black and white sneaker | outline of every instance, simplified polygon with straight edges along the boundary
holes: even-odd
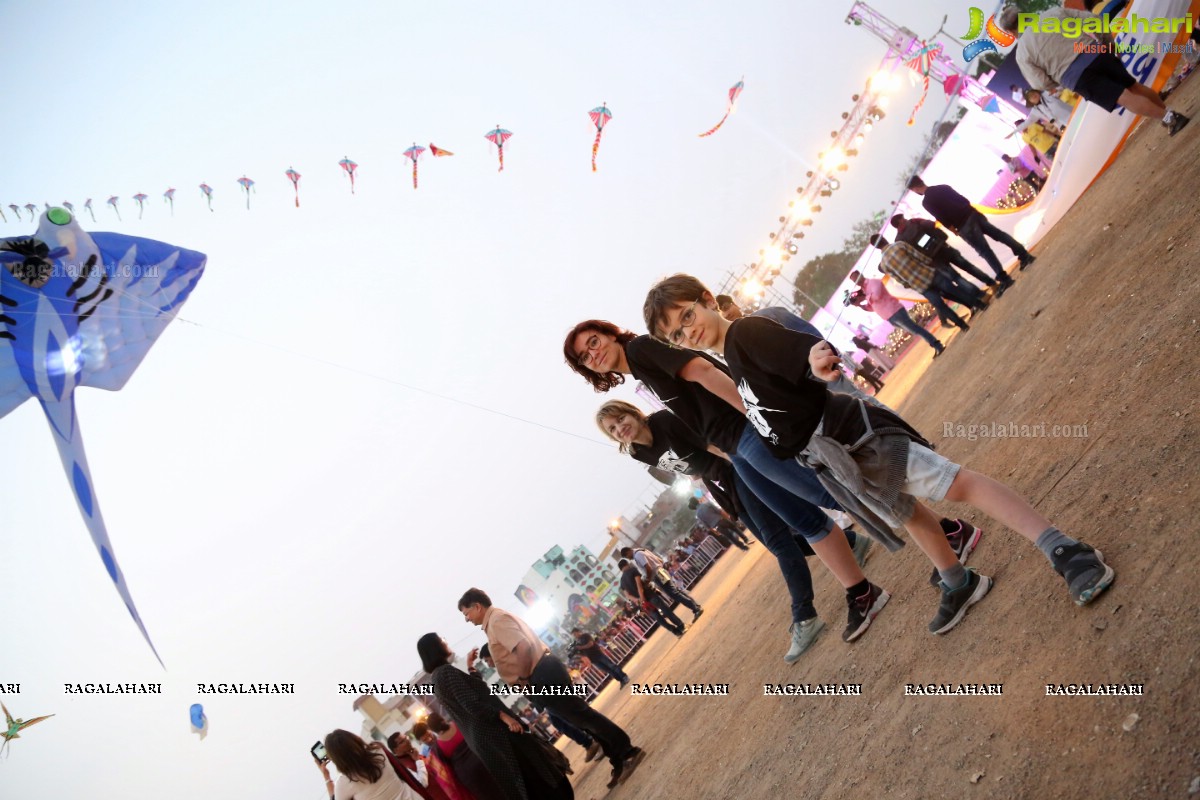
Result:
[[[1168,129],[1169,136],[1173,136],[1185,127],[1190,122],[1190,118],[1177,112],[1173,112],[1172,122],[1168,123],[1164,122],[1165,127]]]
[[[853,642],[863,634],[870,626],[873,620],[887,603],[891,595],[885,590],[873,584],[869,584],[868,592],[856,598],[848,597],[848,622],[842,636],[844,642]]]
[[[979,574],[973,570],[967,569],[968,581],[964,586],[951,591],[941,583],[942,593],[941,602],[937,613],[929,625],[930,633],[943,634],[954,628],[963,618],[970,607],[980,601],[989,591],[993,582],[991,578]]]
[[[955,554],[961,564],[966,564],[969,556],[977,546],[983,531],[965,520],[959,519],[952,520],[942,517],[940,524],[947,538],[947,542]],[[940,575],[935,566],[932,571],[929,581],[931,586],[936,588],[940,587],[941,581]]]
[[[1083,543],[1070,546],[1054,548],[1052,562],[1056,572],[1065,578],[1074,602],[1080,606],[1086,605],[1106,590],[1115,578],[1115,571],[1103,562],[1101,552]]]

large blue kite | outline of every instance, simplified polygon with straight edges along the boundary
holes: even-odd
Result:
[[[33,396],[40,402],[49,423],[75,499],[111,580],[156,657],[162,663],[136,608],[110,542],[93,488],[75,408],[74,389],[83,385],[118,391],[124,386],[153,343],[178,312],[203,274],[206,258],[203,254],[150,240],[111,233],[87,234],[65,208],[51,208],[41,215],[35,236],[0,239],[0,400],[0,418]]]

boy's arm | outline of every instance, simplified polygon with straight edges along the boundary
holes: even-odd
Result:
[[[699,384],[711,393],[726,401],[741,413],[746,414],[745,407],[733,381],[730,377],[711,363],[699,357],[690,360],[678,373],[678,377]]]

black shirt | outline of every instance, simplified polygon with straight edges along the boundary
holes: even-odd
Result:
[[[898,231],[895,241],[909,243],[932,258],[938,255],[945,246],[948,238],[945,232],[937,228],[936,224],[929,220],[921,219],[909,219]]]
[[[747,408],[747,417],[769,449],[778,458],[792,458],[806,446],[824,413],[828,392],[826,383],[810,376],[808,364],[809,351],[822,340],[814,336],[789,330],[770,320],[760,317],[745,317],[734,321],[726,333],[725,356],[740,394]]]
[[[937,185],[927,187],[922,200],[923,207],[937,220],[951,229],[956,229],[963,225],[975,212],[969,200],[948,185]]]
[[[585,633],[573,643],[572,649],[576,654],[588,657],[590,659],[594,660],[599,657],[606,657],[599,644],[590,634]],[[636,588],[634,592],[636,595]]]
[[[705,353],[674,347],[644,334],[626,344],[626,356],[632,375],[648,386],[665,406],[677,415],[684,425],[724,452],[732,454],[735,450],[745,427],[746,419],[737,409],[699,384],[678,377],[678,373],[695,358],[703,358],[729,376],[730,372],[721,362]]]
[[[630,453],[634,459],[663,470],[683,475],[719,478],[721,474],[718,462],[724,463],[724,460],[708,451],[705,441],[670,411],[657,411],[647,418],[653,441],[651,445],[634,444]]]
[[[636,567],[630,564],[622,571],[619,582],[621,590],[628,595],[634,598],[639,598],[639,592],[637,582],[638,576],[638,572]],[[649,599],[651,592],[651,588],[647,585],[646,590],[647,599]]]

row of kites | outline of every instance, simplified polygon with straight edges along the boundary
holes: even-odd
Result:
[[[614,116],[605,103],[587,112],[596,130],[592,145],[591,166],[593,172],[597,171],[597,159],[603,131]],[[453,152],[437,146],[431,142],[427,148],[415,143],[402,154],[411,161],[413,189],[418,189],[418,163],[426,152],[437,158],[453,156]],[[500,171],[504,170],[504,146],[514,133],[498,125],[484,136],[496,149]],[[725,114],[717,124],[698,136],[707,138],[717,131],[734,111],[737,100],[745,84],[740,79],[729,91]],[[359,165],[347,156],[338,162],[349,182],[350,192],[354,193],[355,175]],[[300,185],[302,174],[290,166],[283,174],[293,187],[296,208],[300,206]],[[23,207],[13,203],[7,206],[20,222],[22,208],[29,213],[29,221],[35,221],[40,210],[34,203],[27,203]],[[244,175],[237,180],[249,210],[251,196],[255,191],[256,181]],[[198,188],[205,200],[209,211],[213,210],[214,187],[202,182]],[[162,197],[173,215],[177,189],[172,187],[163,192]],[[139,220],[143,216],[146,201],[150,199],[147,194],[139,193],[130,198],[137,204]],[[105,202],[120,219],[120,196],[112,195]],[[96,222],[95,211],[92,198],[88,198],[81,208]],[[65,200],[61,205],[75,214],[75,206]],[[7,217],[0,206],[0,220],[7,222]]]

